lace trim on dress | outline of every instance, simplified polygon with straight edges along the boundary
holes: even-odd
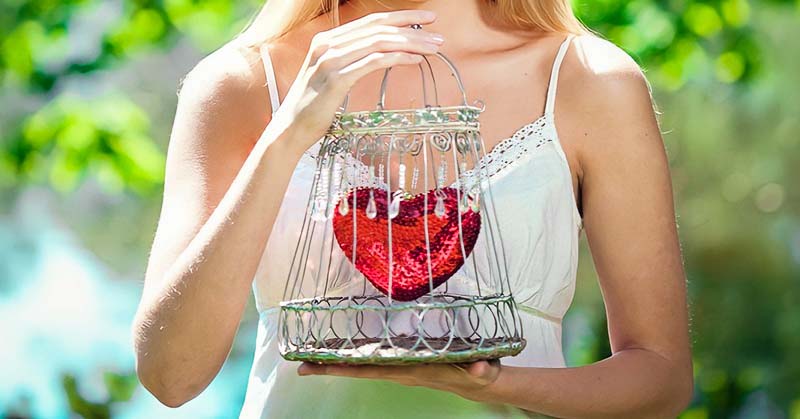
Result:
[[[475,168],[467,170],[461,174],[470,187],[476,178],[475,171],[485,171],[486,178],[490,179],[507,169],[511,167],[529,153],[547,143],[553,141],[551,118],[546,114],[521,127],[510,136],[500,141],[487,153],[479,158]],[[347,179],[350,185],[373,185],[383,187],[388,186],[383,182],[377,179],[370,180],[368,165],[348,154],[344,166]],[[319,142],[304,153],[304,157],[309,158],[313,163],[317,160],[315,156],[318,150]],[[460,186],[457,178],[450,186],[454,187]]]
[[[552,135],[548,135],[549,125],[547,115],[543,116],[517,130],[512,136],[500,141],[486,154],[480,157],[475,168],[467,170],[461,175],[466,179],[468,189],[476,180],[475,171],[485,171],[486,177],[492,179],[505,170],[510,168],[535,149],[553,140]],[[459,186],[459,181],[455,180],[451,186]]]

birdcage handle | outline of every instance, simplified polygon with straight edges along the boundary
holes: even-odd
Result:
[[[464,106],[468,106],[467,97],[462,78],[454,63],[442,53],[437,51],[434,55],[444,62],[448,66],[456,81],[462,97],[462,103]],[[378,109],[384,109],[385,103],[385,97],[386,83],[390,67],[385,70],[383,79],[381,85],[381,90],[380,99],[378,105]],[[431,75],[435,97],[435,105],[439,107],[438,96],[438,89],[436,83],[435,75],[427,56],[423,56],[423,57],[427,64]],[[423,73],[423,93],[426,107],[427,105],[427,96],[425,95],[424,70]],[[413,24],[410,28],[421,31],[422,27],[420,24]],[[420,68],[422,72],[422,67],[420,63]]]
[[[443,54],[437,51],[434,55],[444,62],[447,65],[454,77],[461,94],[462,102],[463,106],[468,106],[466,91],[460,74],[453,62]],[[392,67],[385,68],[381,83],[379,99],[377,106],[378,110],[385,110],[385,97],[389,73]],[[439,107],[438,92],[435,75],[427,56],[423,56],[424,60],[427,64],[433,84],[435,105]],[[423,101],[425,106],[428,107],[427,96],[426,81],[423,67],[421,63],[419,65],[421,75],[423,91]],[[340,112],[345,113],[348,105],[350,93],[348,92],[345,97],[344,101],[340,107]],[[414,29],[421,29],[420,25],[416,24],[411,26]]]
[[[460,74],[454,64],[446,56],[439,52],[434,54],[442,60],[448,66],[455,78],[456,82],[461,94],[462,102],[463,106],[469,106],[467,100],[466,92]],[[379,110],[385,109],[385,96],[388,79],[388,74],[392,67],[385,69],[381,83],[379,100],[377,106]],[[438,95],[438,91],[436,83],[435,75],[428,59],[425,56],[424,58],[429,68],[434,87],[435,105],[439,107]],[[421,63],[419,65],[423,87],[423,100],[426,107],[429,106],[427,99],[426,83],[424,75],[424,70]],[[346,112],[349,101],[350,92],[348,92],[340,108],[340,112]]]
[[[377,104],[377,110],[385,110],[385,96],[387,87],[388,77],[390,71],[393,67],[389,67],[385,69],[382,79],[380,87],[380,93],[379,100]],[[421,63],[419,65],[421,81],[422,81],[423,95],[423,103],[425,107],[429,107],[428,99],[426,82],[424,70]],[[434,82],[434,91],[435,89],[435,80]],[[438,103],[438,96],[436,100]]]
[[[386,85],[388,77],[388,73],[391,68],[392,67],[388,67],[385,71],[382,79],[380,91],[380,96],[379,101],[377,105],[378,109],[383,110],[385,106],[383,105],[385,96]],[[424,70],[421,63],[417,66],[419,66],[423,90],[423,100],[425,107],[429,106],[427,99],[427,89],[425,75]],[[349,102],[350,92],[348,91],[342,104],[338,112],[345,113]],[[436,102],[438,102],[438,93],[436,96]],[[428,63],[429,67],[431,65]]]
[[[466,93],[460,74],[454,64],[444,55],[440,52],[436,52],[434,55],[440,59],[448,66],[455,78],[462,97],[462,102],[464,106],[468,106],[467,101]],[[381,85],[380,94],[380,98],[377,106],[379,110],[383,110],[385,106],[385,96],[389,71],[391,70],[391,67],[385,70]],[[434,73],[429,61],[425,56],[425,61],[427,62],[433,83],[433,88],[436,96],[434,105],[439,106],[438,97],[438,90]],[[427,96],[425,92],[425,86],[424,71],[423,74],[423,94],[426,106],[428,105],[427,100]],[[422,72],[422,64],[419,65]]]

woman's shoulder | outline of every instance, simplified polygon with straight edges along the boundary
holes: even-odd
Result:
[[[256,42],[249,36],[241,36],[234,38],[202,58],[190,69],[180,81],[178,89],[179,107],[191,108],[193,113],[209,120],[209,124],[220,125],[233,130],[237,134],[250,134],[261,131],[271,117],[272,112],[263,53],[268,52],[272,58],[273,68],[277,75],[279,84],[299,69],[306,52],[301,46],[308,44],[315,33],[323,29],[325,25],[324,19],[316,18],[297,27],[288,33],[275,40]]]
[[[642,68],[628,53],[613,43],[591,34],[576,36],[564,59],[559,78],[556,116],[561,122],[559,131],[571,140],[579,156],[598,158],[607,152],[633,149],[635,143],[647,138],[659,138],[650,85]]]
[[[643,70],[639,64],[623,49],[611,42],[593,34],[576,35],[572,40],[572,44],[565,57],[560,77],[564,85],[569,86],[564,90],[572,90],[587,100],[614,100],[609,94],[614,94],[618,98],[624,98],[627,93],[638,90],[648,84]]]
[[[261,130],[271,114],[270,105],[266,91],[266,78],[257,49],[244,46],[234,40],[227,43],[201,58],[180,80],[178,90],[178,112],[184,109],[191,113],[195,119],[200,119],[204,125],[213,125],[222,129],[230,129],[241,138]]]
[[[572,40],[572,45],[570,49],[573,55],[578,61],[582,70],[591,72],[599,75],[606,74],[624,72],[637,72],[640,68],[634,59],[624,50],[612,42],[592,33],[575,35]]]
[[[225,99],[242,101],[251,96],[260,94],[266,79],[257,48],[243,45],[233,40],[223,45],[202,58],[189,70],[182,80],[179,92],[180,97],[185,94],[207,96],[220,99]],[[186,87],[194,88],[187,92]]]
[[[634,109],[647,113],[653,111],[650,85],[641,66],[624,50],[611,42],[591,34],[577,36],[572,40],[572,44],[564,58],[559,79],[558,101],[560,107],[567,107],[566,111],[575,110],[585,110],[586,124],[600,123],[615,115],[620,116],[624,111]]]

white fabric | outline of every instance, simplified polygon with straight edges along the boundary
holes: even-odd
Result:
[[[502,358],[502,365],[519,366],[564,367],[561,321],[573,299],[578,258],[578,245],[582,222],[576,206],[569,167],[555,128],[553,114],[558,71],[571,37],[567,37],[554,60],[544,115],[519,129],[514,135],[498,143],[479,163],[488,169],[495,209],[504,246],[511,288],[520,309],[523,331],[528,344],[518,356]],[[314,167],[313,152],[319,143],[299,162],[293,174],[253,283],[253,289],[260,316],[255,355],[241,418],[381,418],[404,417],[425,418],[530,417],[523,411],[512,407],[472,402],[449,393],[420,387],[408,387],[384,381],[322,376],[299,377],[295,374],[298,363],[285,361],[279,354],[277,339],[277,316],[292,256],[306,209]],[[458,284],[466,269],[482,269],[480,253],[486,250],[479,240],[470,258],[476,257],[477,264],[467,263],[448,282]]]
[[[268,90],[271,103],[272,112],[275,113],[280,105],[280,100],[278,91],[276,78],[270,55],[268,49],[268,45],[264,45],[260,50],[265,69]]]

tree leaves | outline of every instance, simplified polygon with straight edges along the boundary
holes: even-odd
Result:
[[[164,155],[151,137],[149,116],[135,104],[122,95],[109,95],[86,101],[72,95],[62,95],[23,121],[21,133],[0,151],[17,181],[48,182],[55,189],[65,193],[71,191],[87,176],[94,176],[105,190],[110,193],[119,192],[127,188],[139,193],[147,193],[158,190],[163,179]]]

